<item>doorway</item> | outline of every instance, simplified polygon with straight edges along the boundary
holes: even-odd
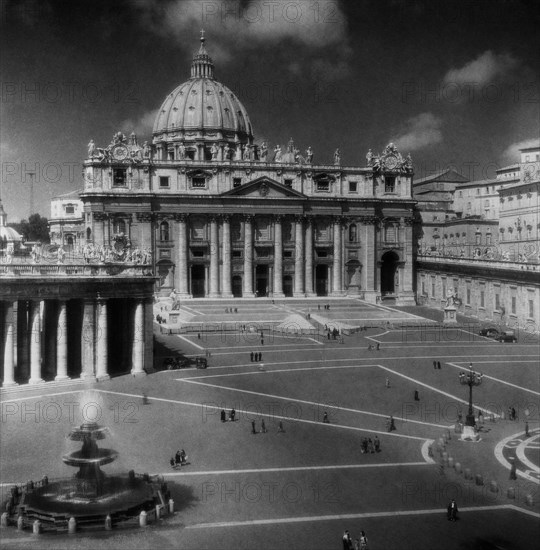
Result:
[[[316,282],[316,292],[317,296],[328,296],[328,265],[321,264],[316,266],[315,272]]]
[[[269,266],[265,264],[260,264],[256,266],[255,274],[256,282],[256,293],[257,297],[264,297],[268,296],[269,290]]]
[[[191,293],[194,299],[195,298],[205,297],[206,276],[205,271],[205,266],[200,264],[196,264],[191,266]]]

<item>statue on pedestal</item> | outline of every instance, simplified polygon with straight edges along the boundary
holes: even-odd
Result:
[[[309,146],[306,151],[306,162],[309,164],[311,164],[313,159],[313,152],[311,146]]]
[[[274,149],[275,155],[274,161],[279,162],[281,161],[281,156],[282,154],[280,145],[278,143]]]
[[[265,141],[262,142],[260,149],[260,160],[264,162],[266,162],[267,157],[268,153],[268,149],[267,145]]]
[[[219,149],[215,143],[213,143],[210,151],[211,151],[212,160],[217,160],[217,156],[219,151]]]
[[[186,149],[184,144],[182,142],[179,147],[179,156],[180,160],[184,160],[186,157]]]
[[[89,158],[93,158],[95,154],[96,150],[96,146],[95,145],[94,140],[90,140],[89,144],[88,145],[88,156]]]
[[[223,160],[230,160],[231,149],[228,143],[226,144],[225,144],[223,152]]]
[[[366,155],[367,166],[373,166],[373,158],[374,156],[371,149],[369,149],[367,154]]]
[[[150,148],[148,144],[148,141],[145,141],[143,145],[143,157],[145,158],[149,158],[150,154]]]
[[[334,165],[340,165],[340,152],[339,148],[335,150],[334,157]]]

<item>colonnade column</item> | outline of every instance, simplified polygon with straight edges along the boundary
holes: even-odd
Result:
[[[136,376],[145,375],[144,366],[144,349],[145,341],[144,337],[145,333],[144,328],[144,301],[139,299],[136,304],[134,318],[134,330],[131,375]]]
[[[303,226],[303,222],[302,217],[298,216],[295,219],[295,266],[294,289],[294,297],[304,297],[304,259]]]
[[[314,296],[313,275],[313,225],[311,219],[307,218],[306,222],[305,243],[305,290],[306,296]]]
[[[96,344],[97,348],[96,373],[97,380],[106,380],[110,378],[108,371],[108,331],[107,308],[107,300],[100,298],[97,302],[97,325]]]
[[[57,373],[54,379],[57,381],[69,379],[67,372],[67,347],[68,343],[67,324],[67,302],[64,300],[59,300],[59,308],[57,324],[57,336],[56,359],[56,367]]]
[[[41,375],[41,332],[40,309],[40,301],[32,301],[30,305],[30,376],[29,383],[32,384],[43,382]]]
[[[274,268],[273,297],[284,297],[283,288],[283,268],[282,223],[282,216],[278,215],[274,217]]]
[[[243,296],[246,297],[254,297],[253,286],[253,238],[252,221],[253,217],[246,214],[244,222],[244,263]]]
[[[210,221],[210,258],[209,297],[214,298],[219,297],[219,254],[218,226],[216,217],[212,217]]]
[[[333,290],[332,294],[337,295],[343,295],[342,280],[342,228],[340,219],[336,218],[334,221],[334,228],[333,265]]]
[[[378,290],[376,282],[377,278],[376,270],[378,269],[376,259],[377,255],[376,244],[376,218],[372,217],[366,217],[362,219],[363,225],[362,261],[363,265],[362,272],[362,286],[364,290],[364,297],[367,301],[375,303]]]
[[[178,232],[177,255],[176,269],[177,273],[176,277],[178,294],[180,298],[186,298],[191,297],[188,288],[188,270],[187,247],[187,215],[181,214],[176,217]]]
[[[12,386],[17,385],[14,378],[14,301],[4,302],[4,366],[3,387]]]
[[[82,329],[81,338],[81,343],[82,347],[81,352],[81,378],[86,379],[95,379],[94,365],[95,353],[95,319],[94,300],[90,299],[85,299],[83,305]]]
[[[231,250],[230,218],[230,216],[226,215],[223,218],[223,230],[222,234],[223,242],[223,274],[222,297],[227,298],[233,298],[232,289],[232,279]]]
[[[403,228],[404,234],[404,241],[402,245],[404,252],[404,257],[405,263],[403,267],[403,276],[400,287],[400,290],[407,292],[413,292],[413,256],[411,243],[413,243],[413,226],[414,222],[412,218],[405,218]]]

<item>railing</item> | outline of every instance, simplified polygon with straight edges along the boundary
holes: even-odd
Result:
[[[440,264],[445,263],[460,264],[474,266],[515,270],[540,271],[540,264],[519,262],[506,261],[482,259],[468,258],[459,258],[451,256],[448,256],[417,254],[417,260]]]
[[[52,277],[109,277],[113,276],[130,277],[152,277],[154,274],[151,266],[122,263],[82,264],[44,264],[14,263],[2,263],[0,260],[0,277],[41,277],[45,276]]]

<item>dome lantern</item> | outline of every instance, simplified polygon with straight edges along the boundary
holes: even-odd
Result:
[[[212,60],[208,54],[205,47],[205,43],[204,30],[201,30],[201,35],[200,39],[201,43],[198,53],[194,55],[191,68],[191,78],[214,78],[214,65]]]

